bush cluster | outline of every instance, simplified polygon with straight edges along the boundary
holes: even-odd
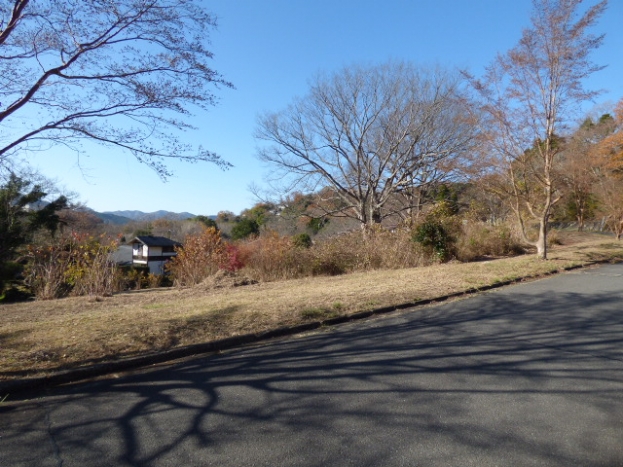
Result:
[[[243,253],[244,272],[252,279],[266,281],[322,275],[337,275],[352,272],[383,268],[396,268],[413,267],[425,264],[424,255],[421,247],[412,241],[408,230],[402,229],[392,232],[379,228],[374,228],[364,231],[354,231],[340,235],[312,244],[297,236],[293,237],[281,236],[274,232],[267,233],[253,240],[241,244],[240,248]]]
[[[500,256],[518,254],[521,250],[507,226],[503,224],[495,226],[458,218],[442,202],[413,227],[403,226],[391,231],[380,226],[346,233],[313,243],[308,235],[283,236],[273,231],[265,231],[259,236],[228,243],[221,238],[219,231],[207,229],[202,235],[188,238],[184,247],[178,251],[178,255],[170,264],[169,269],[176,285],[192,285],[200,282],[221,269],[241,272],[252,280],[271,281],[322,275],[336,275],[359,271],[416,267],[456,259],[463,261],[470,261],[486,255]]]
[[[456,243],[456,256],[458,260],[465,262],[473,261],[484,256],[511,256],[521,254],[525,251],[517,240],[508,224],[501,223],[494,225],[481,222],[469,222],[465,221],[460,226],[461,230]]]
[[[157,287],[166,283],[178,286],[191,286],[199,283],[221,271],[238,272],[252,280],[269,281],[324,275],[336,275],[359,271],[416,267],[449,260],[472,261],[484,256],[507,256],[524,252],[508,224],[493,225],[456,215],[442,200],[415,225],[404,225],[390,231],[379,226],[349,232],[314,242],[308,234],[289,236],[266,230],[260,235],[234,241],[226,241],[216,227],[204,227],[200,233],[188,236],[176,256],[166,266],[167,276],[158,276],[136,268],[118,269],[110,256],[118,244],[110,238],[75,234],[63,236],[53,244],[26,247],[25,252],[24,283],[37,299],[50,299],[73,295],[95,295],[106,296],[121,290]]]
[[[221,232],[214,227],[206,227],[200,234],[188,236],[183,246],[176,249],[177,255],[166,265],[166,270],[171,276],[175,286],[189,286],[197,284],[222,269],[232,271],[239,269],[242,265],[238,250],[234,245],[228,244],[222,239]]]
[[[105,236],[92,236],[73,233],[59,239],[56,243],[48,245],[31,245],[25,248],[24,256],[27,262],[24,271],[24,283],[37,299],[50,299],[68,296],[89,295],[95,295],[108,296],[119,289],[119,277],[116,266],[110,255],[117,247],[117,242]]]

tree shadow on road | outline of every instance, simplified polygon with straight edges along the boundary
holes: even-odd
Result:
[[[556,465],[623,466],[620,437],[623,432],[623,318],[621,293],[584,294],[575,292],[534,294],[495,292],[441,306],[428,307],[381,318],[324,329],[308,335],[194,360],[140,374],[55,390],[50,398],[20,406],[21,411],[33,410],[32,420],[19,424],[2,440],[17,439],[29,430],[43,429],[36,415],[42,406],[51,422],[46,429],[58,447],[59,456],[70,455],[76,465],[306,465]],[[16,411],[0,405],[0,419],[11,420]],[[34,444],[21,446],[28,452],[43,448]],[[7,459],[21,454],[4,451]]]

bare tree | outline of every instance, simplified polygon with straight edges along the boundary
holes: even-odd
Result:
[[[187,120],[191,106],[205,108],[214,105],[216,98],[211,89],[215,86],[232,86],[209,66],[213,54],[205,46],[216,19],[195,0],[0,0],[0,165],[29,150],[43,150],[57,143],[78,150],[80,141],[89,140],[131,152],[138,160],[152,167],[164,178],[169,174],[164,161],[169,158],[191,161],[209,161],[228,166],[219,156],[202,148],[193,148],[174,135],[175,131],[193,128]]]
[[[606,0],[580,12],[581,0],[533,0],[533,11],[530,28],[525,29],[518,44],[495,61],[482,81],[471,80],[485,101],[484,108],[489,116],[490,150],[499,156],[500,166],[511,186],[511,203],[519,221],[524,240],[527,241],[525,214],[539,223],[538,239],[533,242],[540,258],[547,259],[547,229],[553,205],[561,199],[555,178],[555,164],[562,147],[556,140],[562,133],[573,112],[578,110],[579,104],[593,97],[596,93],[585,90],[582,83],[585,78],[602,68],[593,64],[589,59],[590,53],[602,44],[603,36],[593,36],[588,32],[606,8]],[[526,176],[539,185],[537,190],[532,190],[532,196],[524,196],[523,189]],[[531,158],[525,158],[527,149],[534,151]]]
[[[394,202],[399,194],[448,177],[451,172],[451,163],[469,153],[476,140],[476,125],[462,94],[457,76],[442,70],[419,70],[409,64],[391,62],[373,67],[350,67],[329,76],[321,76],[315,81],[306,97],[297,100],[284,111],[265,115],[259,119],[257,138],[271,144],[260,150],[259,156],[275,169],[273,180],[280,180],[290,190],[297,188],[308,192],[323,187],[336,198],[325,205],[328,214],[356,218],[363,227],[381,222],[385,218],[409,208]]]

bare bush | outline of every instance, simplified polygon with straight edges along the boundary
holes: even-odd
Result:
[[[175,286],[188,286],[198,284],[208,277],[214,274],[228,262],[228,249],[222,239],[219,231],[213,227],[206,228],[198,235],[192,235],[187,237],[183,247],[176,249],[177,255],[167,264],[166,269],[173,277],[173,282]]]
[[[53,245],[39,246],[31,245],[26,250],[27,264],[24,273],[24,282],[31,290],[37,299],[43,300],[63,297],[69,295],[95,295],[108,296],[118,290],[119,283],[116,266],[111,257],[111,253],[117,246],[116,242],[106,237],[96,237],[74,233],[62,238]]]
[[[297,247],[291,237],[281,236],[276,232],[268,232],[260,237],[239,244],[240,252],[245,268],[245,273],[256,280],[270,281],[295,278],[304,276],[309,254],[308,249],[301,247]]]
[[[518,236],[513,230],[512,226],[507,223],[490,224],[488,223],[464,220],[460,226],[461,232],[457,239],[455,246],[455,253],[458,260],[466,262],[473,261],[484,256],[512,256],[520,254],[524,252]]]
[[[48,300],[61,297],[66,295],[68,287],[65,281],[65,272],[68,266],[68,256],[63,249],[50,246],[39,247],[37,246],[28,246],[26,254],[28,262],[24,272],[24,283],[30,290],[38,300]]]
[[[116,265],[110,256],[116,247],[116,242],[110,241],[106,242],[90,237],[74,247],[70,266],[66,273],[67,278],[72,287],[71,295],[94,295],[109,296],[118,290],[118,277]]]

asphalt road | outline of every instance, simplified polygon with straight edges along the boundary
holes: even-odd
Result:
[[[536,282],[517,285],[454,302],[330,328],[304,336],[199,359],[143,373],[61,389],[43,398],[0,404],[0,466],[72,467],[77,466],[439,466],[579,466],[602,467],[623,466],[623,264],[563,274]]]

